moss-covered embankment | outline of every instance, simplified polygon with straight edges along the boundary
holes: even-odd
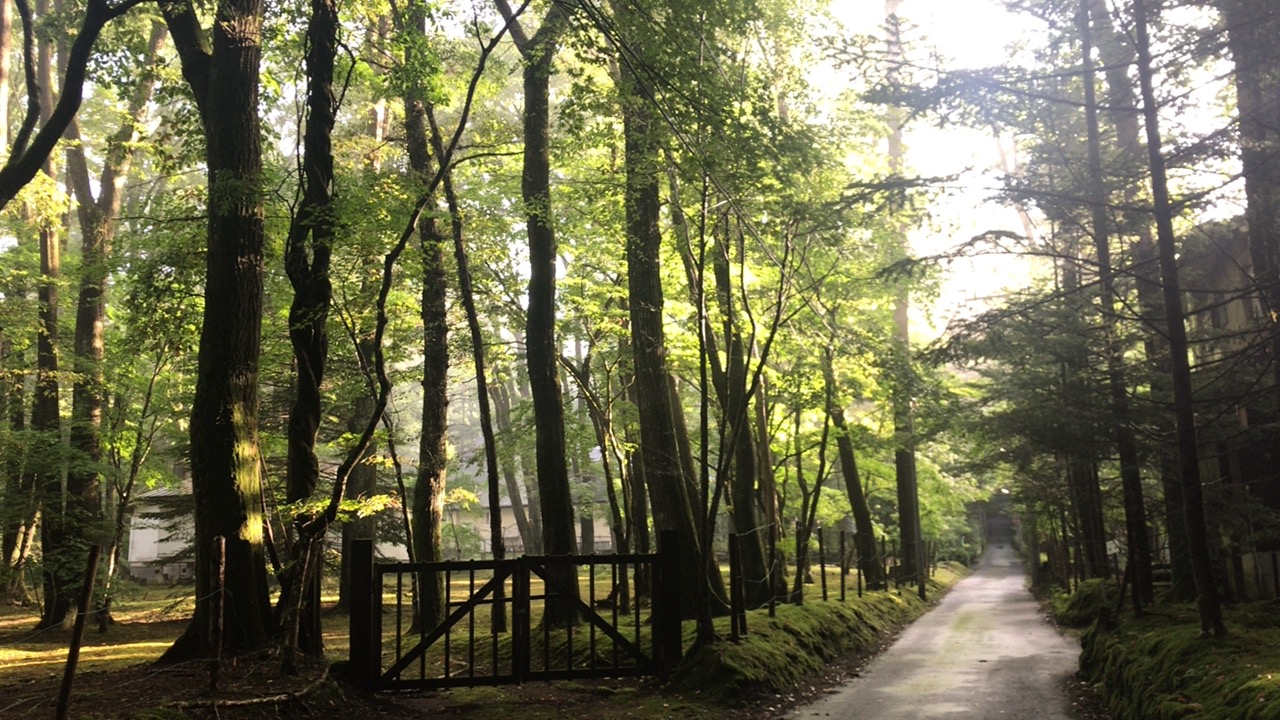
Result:
[[[1199,625],[1194,605],[1157,606],[1139,619],[1125,613],[1108,632],[1092,624],[1082,637],[1081,674],[1098,688],[1115,720],[1280,720],[1280,602],[1268,601],[1233,606],[1225,609],[1229,635],[1222,638],[1199,638]],[[1084,618],[1095,618],[1102,599],[1098,587],[1085,586],[1071,598],[1055,602],[1055,614],[1063,624],[1081,625]]]
[[[820,675],[831,663],[853,655],[873,652],[897,629],[922,615],[931,605],[917,598],[913,587],[896,591],[867,593],[859,599],[850,588],[846,600],[810,601],[801,606],[779,605],[773,618],[764,610],[748,613],[749,633],[739,643],[721,642],[702,648],[687,659],[669,687],[672,692],[697,691],[704,701],[739,703],[754,695],[789,692],[810,678]],[[962,565],[943,563],[929,583],[929,599],[935,600],[970,571]],[[717,629],[728,636],[727,618],[717,622]],[[686,623],[686,642],[692,643],[693,623]]]

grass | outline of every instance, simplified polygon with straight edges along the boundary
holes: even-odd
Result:
[[[846,601],[839,601],[838,573],[832,568],[828,577],[831,601],[821,602],[818,584],[807,586],[805,606],[779,605],[775,618],[762,609],[748,613],[748,633],[739,644],[722,641],[694,652],[669,684],[651,680],[577,681],[460,689],[422,695],[362,697],[329,682],[305,697],[262,708],[179,709],[179,701],[241,698],[303,688],[322,673],[323,665],[309,665],[305,677],[289,679],[277,675],[278,660],[268,656],[246,659],[224,669],[225,684],[214,697],[207,693],[207,671],[202,665],[185,668],[164,677],[151,665],[184,628],[191,609],[190,589],[129,588],[118,596],[115,614],[118,622],[104,635],[89,628],[77,673],[72,716],[82,718],[241,718],[308,717],[323,713],[332,719],[461,715],[482,720],[519,714],[523,720],[585,716],[601,719],[650,717],[705,718],[754,717],[750,699],[788,691],[842,657],[875,649],[893,630],[922,614],[927,607],[907,588],[867,594],[860,600],[849,586]],[[0,718],[49,716],[65,662],[71,630],[59,628],[37,633],[32,630],[38,618],[32,609],[0,607]],[[328,612],[323,621],[329,659],[346,658],[347,616]],[[934,598],[966,573],[962,567],[943,565],[930,586]],[[716,625],[719,635],[729,637],[728,618],[719,618]],[[690,621],[684,628],[687,647],[693,643],[695,629]],[[575,646],[590,636],[581,628],[575,632]],[[461,600],[466,588],[458,588],[453,597]],[[478,617],[476,627],[487,632],[487,625]]]
[[[1083,636],[1082,671],[1089,681],[1097,684],[1116,720],[1280,720],[1280,602],[1265,601],[1234,606],[1225,610],[1229,635],[1222,638],[1201,638],[1194,605],[1159,606],[1142,618],[1124,617],[1114,632],[1101,632],[1095,626]]]

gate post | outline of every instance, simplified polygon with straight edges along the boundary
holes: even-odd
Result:
[[[679,549],[675,531],[665,530],[660,533],[654,569],[652,621],[654,659],[661,673],[665,675],[674,670],[682,660],[682,596]]]
[[[530,673],[531,665],[531,656],[530,627],[531,623],[530,572],[527,556],[522,555],[515,558],[512,574],[512,627],[512,675],[517,684],[523,683]]]
[[[380,604],[381,583],[374,580],[381,577],[375,574],[373,541],[369,539],[360,539],[352,541],[351,552],[351,589],[352,595],[349,619],[349,659],[350,677],[361,690],[372,691],[380,672],[381,649]],[[375,593],[379,594],[375,602]]]

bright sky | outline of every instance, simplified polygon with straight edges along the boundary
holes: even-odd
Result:
[[[1023,234],[1022,224],[1014,210],[987,201],[999,183],[1000,152],[991,132],[952,126],[942,128],[916,122],[905,131],[908,171],[924,176],[939,177],[960,176],[957,182],[930,204],[931,225],[912,234],[911,242],[918,255],[938,254],[983,232],[998,229]],[[907,60],[924,63],[934,49],[950,69],[987,67],[1008,62],[1018,42],[1034,36],[1036,21],[1007,12],[997,0],[901,0],[898,10],[913,45]],[[980,311],[986,299],[1006,288],[1025,284],[1027,270],[1006,258],[986,257],[954,262],[943,283],[939,300],[931,309],[921,309],[913,326],[919,330],[930,328],[929,336],[940,334],[951,319]],[[883,0],[832,0],[831,11],[851,32],[882,35],[885,9]]]

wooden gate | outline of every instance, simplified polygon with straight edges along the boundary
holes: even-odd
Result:
[[[354,547],[349,669],[353,678],[367,689],[387,691],[517,683],[524,681],[633,675],[662,675],[674,667],[681,657],[680,592],[677,549],[665,534],[658,554],[520,557],[508,560],[451,561],[428,563],[374,563],[372,543],[365,541]],[[442,581],[448,598],[445,621],[432,629],[414,628],[413,585],[417,582]],[[637,584],[655,589],[637,596]],[[576,579],[579,593],[571,592]],[[573,623],[557,619],[571,616]]]

